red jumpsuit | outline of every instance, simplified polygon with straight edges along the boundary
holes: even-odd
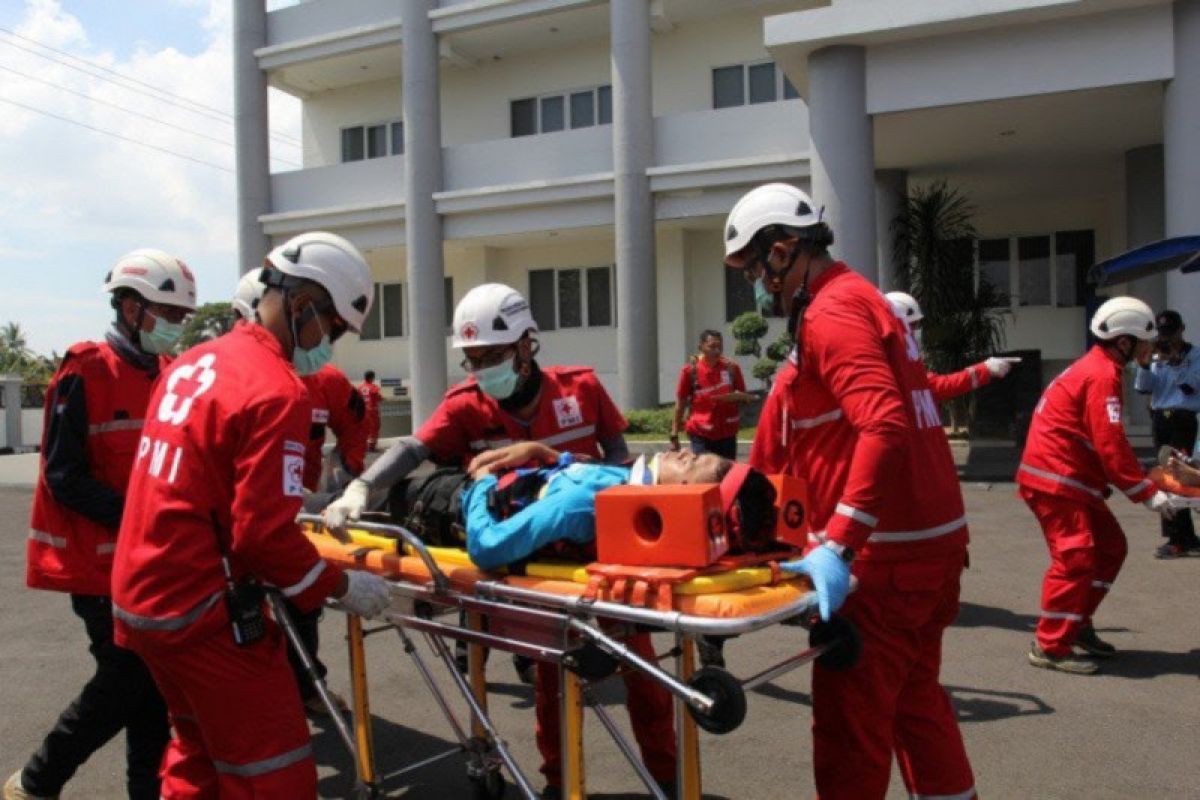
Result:
[[[860,629],[863,657],[849,670],[835,673],[816,665],[813,672],[814,764],[820,798],[884,798],[894,757],[898,762],[906,785],[913,796],[974,797],[974,780],[950,700],[939,683],[942,634],[958,612],[959,576],[964,565],[968,537],[965,513],[954,464],[916,341],[876,288],[839,262],[810,282],[813,299],[803,318],[797,367],[783,369],[774,386],[778,423],[758,430],[761,437],[785,428],[790,439],[783,448],[793,473],[809,481],[810,520],[818,538],[840,542],[857,553],[852,569],[859,583],[840,612]],[[780,455],[780,445],[757,447],[752,465],[767,470]]]
[[[308,730],[280,628],[268,620],[266,637],[246,647],[235,645],[224,598],[223,552],[227,554],[234,579],[252,576],[275,587],[301,610],[313,610],[338,586],[342,573],[322,560],[293,521],[301,505],[305,438],[311,416],[303,388],[277,340],[260,325],[246,324],[219,338],[188,350],[161,378],[150,401],[134,467],[114,561],[112,585],[117,642],[138,652],[147,663],[167,702],[176,734],[164,758],[162,792],[164,798],[314,797],[317,779]]]
[[[740,425],[739,407],[737,403],[717,401],[710,398],[734,391],[744,392],[747,388],[739,365],[722,357],[712,366],[701,356],[692,363],[686,364],[681,368],[677,382],[676,397],[680,402],[690,402],[690,412],[685,428],[689,434],[711,440],[719,440],[737,436]]]
[[[415,434],[440,463],[465,465],[477,453],[524,440],[536,440],[560,450],[601,458],[599,442],[613,439],[625,430],[627,423],[591,369],[583,367],[542,367],[542,386],[535,415],[526,427],[501,408],[496,400],[482,392],[472,377],[450,389],[437,409]],[[627,691],[627,706],[643,760],[652,775],[659,781],[674,781],[675,760],[674,711],[669,692],[640,674],[627,674],[624,678]],[[556,667],[538,662],[535,686],[536,740],[544,762],[541,769],[550,785],[561,786],[561,744],[559,710],[559,681]],[[643,658],[654,657],[650,634],[638,633],[625,640]]]
[[[936,400],[940,403],[956,398],[990,383],[992,376],[985,363],[981,362],[953,373],[942,375],[927,371],[927,380]]]
[[[304,486],[311,491],[317,491],[323,466],[323,449],[327,428],[332,430],[337,440],[337,449],[347,470],[356,477],[363,471],[367,440],[365,421],[365,405],[359,393],[343,372],[331,364],[327,364],[314,374],[300,377],[308,393],[311,410],[311,423],[307,437],[305,455]]]
[[[365,407],[366,447],[369,452],[374,452],[377,447],[381,424],[381,418],[380,409],[383,397],[380,387],[371,381],[365,381],[357,386],[357,390],[364,401]]]
[[[1119,488],[1132,502],[1144,502],[1154,495],[1156,488],[1146,476],[1125,435],[1122,420],[1121,365],[1098,344],[1053,380],[1037,404],[1016,479],[1021,495],[1040,522],[1052,560],[1042,587],[1042,611],[1036,631],[1038,646],[1054,657],[1068,655],[1082,625],[1087,624],[1117,577],[1127,552],[1126,536],[1105,503],[1110,484]]]

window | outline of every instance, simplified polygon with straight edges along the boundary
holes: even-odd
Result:
[[[608,327],[614,325],[614,314],[612,266],[599,267],[531,270],[529,274],[529,297],[533,315],[541,331],[561,329]]]
[[[403,126],[401,121],[392,121],[341,128],[341,157],[342,163],[403,154]]]
[[[398,282],[374,284],[373,302],[368,315],[363,324],[360,339],[369,341],[384,338],[401,338],[407,335],[404,319],[408,292],[406,284]],[[453,281],[452,277],[444,277],[443,303],[444,321],[447,332],[451,329],[454,308]]]
[[[1086,280],[1087,273],[1094,262],[1094,231],[1080,230],[982,240],[978,242],[977,259],[977,274],[980,285],[985,281],[995,289],[997,306],[1008,307],[1014,298],[1020,306],[1046,306],[1069,307],[1086,305],[1094,292]]]
[[[611,86],[607,85],[563,93],[557,93],[539,97],[518,99],[510,102],[510,120],[511,136],[516,137],[609,124],[612,120],[612,101]]]
[[[794,99],[799,97],[798,92],[775,63],[770,61],[750,64],[744,64],[712,68],[712,99],[714,109],[718,109],[753,104],[772,102],[782,99]]]

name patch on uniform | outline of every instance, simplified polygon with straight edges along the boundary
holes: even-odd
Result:
[[[329,422],[329,409],[320,408],[322,409],[313,408],[312,413],[312,423],[325,424]]]
[[[285,440],[284,445],[284,452],[297,453],[303,456],[305,452],[305,447],[302,442],[291,440]]]
[[[304,459],[302,455],[284,454],[283,459],[283,495],[291,497],[301,497],[303,493],[303,479]]]
[[[558,426],[564,428],[580,425],[583,421],[581,409],[578,400],[574,395],[553,400],[553,406]]]
[[[1106,399],[1106,408],[1109,421],[1113,424],[1117,424],[1121,422],[1121,402],[1119,397],[1111,396]]]

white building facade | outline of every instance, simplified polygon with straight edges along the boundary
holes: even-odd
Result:
[[[811,190],[838,233],[836,253],[887,289],[892,281],[888,227],[904,188],[943,178],[967,193],[977,209],[979,268],[1008,297],[1008,347],[1041,350],[1048,374],[1083,351],[1087,310],[1094,297],[1082,277],[1092,262],[1158,237],[1200,232],[1200,0],[983,0],[762,2],[751,0],[312,0],[268,13],[258,0],[235,3],[240,258],[251,266],[271,244],[308,229],[336,230],[364,249],[377,284],[376,310],[362,340],[339,344],[338,361],[353,376],[366,369],[411,382],[415,420],[423,419],[460,372],[447,338],[450,308],[474,284],[500,280],[528,293],[542,329],[541,362],[592,364],[623,408],[648,407],[671,397],[677,371],[703,328],[723,328],[751,303],[749,288],[722,267],[722,223],[737,196],[756,183],[781,179]],[[284,90],[303,100],[304,168],[269,174],[266,86]],[[1200,331],[1200,282],[1172,275],[1128,287],[1157,307],[1173,305]]]

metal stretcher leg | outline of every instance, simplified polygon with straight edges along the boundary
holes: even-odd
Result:
[[[692,715],[688,711],[682,698],[676,697],[675,706],[675,721],[677,737],[676,795],[679,800],[698,800],[701,796],[701,777],[698,728]],[[690,680],[696,668],[696,647],[694,639],[682,634],[676,634],[676,676],[684,683]]]
[[[628,762],[638,775],[655,800],[669,800],[666,796],[629,742],[608,713],[586,686],[583,690],[585,700]]]
[[[583,696],[581,680],[577,675],[559,664],[560,703],[563,797],[567,800],[586,800],[586,787],[584,763],[583,724]]]
[[[482,645],[469,644],[467,648],[468,664],[468,673],[471,690],[479,707],[486,715],[487,707],[486,663],[487,651]],[[479,632],[485,628],[482,615],[476,612],[469,612],[466,616],[468,629]],[[476,737],[483,737],[487,734],[478,717],[472,717],[472,735]]]
[[[356,615],[347,614],[347,641],[351,679],[353,721],[356,746],[355,753],[356,766],[360,781],[369,786],[376,785],[376,775],[372,729],[371,722],[362,619]]]

